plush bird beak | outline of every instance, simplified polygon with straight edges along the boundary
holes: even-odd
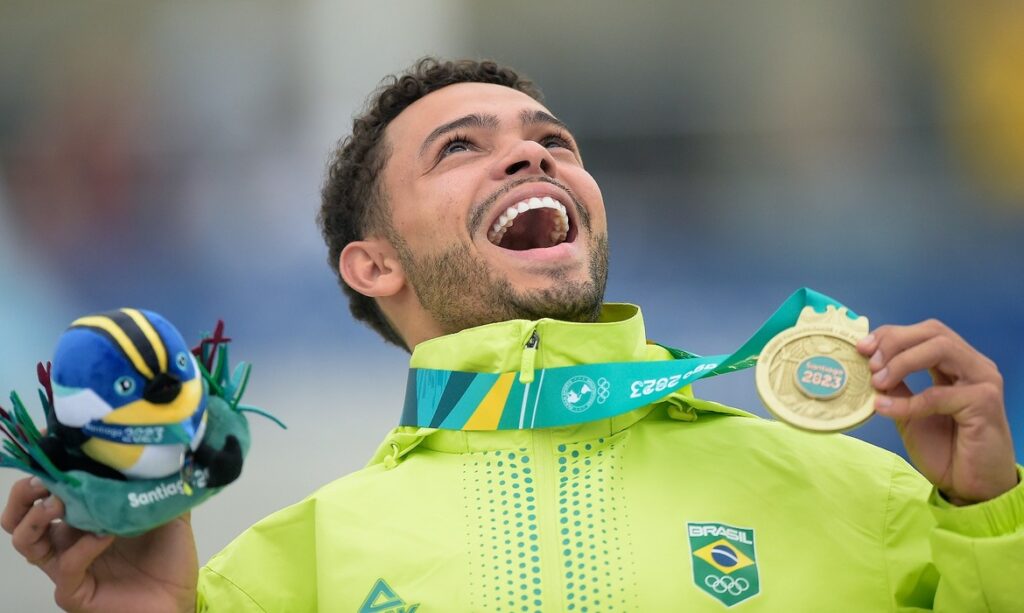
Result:
[[[182,388],[182,384],[179,378],[173,374],[160,372],[146,385],[143,395],[144,399],[155,404],[168,404],[174,401],[178,396]]]

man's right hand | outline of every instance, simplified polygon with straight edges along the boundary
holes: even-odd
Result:
[[[0,521],[3,529],[12,535],[13,546],[29,563],[38,566],[54,583],[56,604],[67,611],[193,611],[195,604],[198,561],[188,513],[141,536],[129,538],[97,535],[75,529],[59,520],[63,517],[63,503],[49,493],[37,478],[27,478],[14,483]]]

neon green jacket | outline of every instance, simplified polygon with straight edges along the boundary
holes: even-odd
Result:
[[[1024,485],[986,503],[957,508],[945,503],[922,477],[897,456],[846,436],[809,434],[689,395],[688,390],[619,417],[562,428],[488,432],[398,428],[390,433],[366,468],[329,484],[306,499],[255,524],[210,561],[200,572],[198,608],[211,611],[449,612],[458,611],[723,611],[889,611],[893,610],[1024,611]],[[413,367],[509,372],[519,369],[524,345],[535,329],[542,340],[536,359],[538,368],[597,362],[669,359],[665,349],[647,344],[639,309],[626,305],[607,305],[598,324],[510,321],[472,329],[419,344],[411,359]]]

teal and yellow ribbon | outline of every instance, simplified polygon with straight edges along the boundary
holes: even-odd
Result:
[[[838,301],[808,288],[802,288],[789,297],[742,346],[731,354],[700,356],[682,350],[665,347],[675,359],[658,361],[602,363],[540,369],[528,376],[518,371],[495,373],[414,368],[409,371],[401,425],[444,429],[485,431],[556,427],[614,417],[655,402],[700,379],[745,369],[755,365],[760,352],[774,336],[795,325],[802,309],[808,306],[823,313],[828,306],[843,307]],[[855,320],[856,313],[848,310],[847,315]]]

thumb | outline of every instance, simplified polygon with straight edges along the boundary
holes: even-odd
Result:
[[[886,392],[886,395],[898,398],[908,398],[914,394],[906,384],[906,383],[901,381],[894,387]]]

